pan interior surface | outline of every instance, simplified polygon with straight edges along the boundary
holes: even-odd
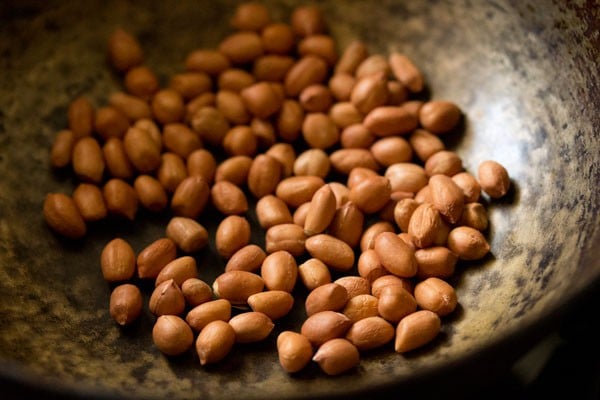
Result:
[[[30,380],[86,393],[107,393],[122,396],[177,398],[311,397],[349,393],[383,386],[408,384],[417,377],[444,370],[545,321],[599,278],[599,169],[600,83],[596,60],[600,59],[598,7],[580,8],[576,4],[503,1],[490,3],[421,1],[319,2],[341,50],[352,39],[364,40],[372,53],[388,54],[395,49],[409,55],[424,72],[432,99],[446,99],[457,103],[465,113],[464,133],[448,138],[449,147],[461,156],[468,171],[475,173],[480,162],[491,158],[506,166],[514,186],[509,197],[489,204],[491,255],[480,262],[462,264],[453,280],[461,307],[444,321],[442,333],[431,346],[400,356],[391,348],[364,354],[359,368],[336,378],[328,378],[315,366],[290,377],[278,365],[275,341],[277,332],[299,328],[300,308],[280,323],[267,342],[237,347],[221,364],[202,368],[194,354],[173,358],[163,357],[153,345],[151,335],[154,317],[146,310],[138,322],[122,330],[111,319],[107,308],[111,289],[99,270],[99,255],[104,245],[117,234],[129,241],[137,252],[163,235],[168,217],[140,214],[134,223],[107,221],[96,224],[82,241],[70,242],[52,234],[42,219],[42,205],[46,192],[72,192],[75,182],[71,174],[51,171],[47,156],[55,133],[67,126],[66,111],[70,100],[83,94],[97,106],[105,105],[110,92],[120,89],[120,79],[106,64],[106,40],[114,28],[120,25],[138,37],[144,48],[146,62],[163,79],[182,69],[186,54],[199,47],[213,48],[230,31],[227,24],[237,1],[142,2],[109,0],[85,2],[10,1],[1,6],[0,49],[0,201],[0,357],[6,370]],[[201,278],[211,283],[224,267],[212,243],[197,256]],[[274,19],[286,21],[295,1],[267,1]],[[213,238],[217,223],[208,216],[200,218]],[[254,241],[261,243],[263,232],[255,231]]]

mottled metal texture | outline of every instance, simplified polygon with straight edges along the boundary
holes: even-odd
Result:
[[[462,156],[469,172],[485,159],[495,159],[507,167],[515,187],[507,199],[490,204],[492,256],[460,267],[455,280],[460,301],[460,309],[444,321],[443,333],[430,347],[402,357],[388,348],[364,355],[359,368],[338,378],[328,378],[314,366],[293,377],[283,372],[276,361],[275,338],[278,331],[299,326],[301,304],[263,344],[239,346],[219,365],[202,368],[193,353],[174,359],[164,358],[151,343],[152,315],[146,310],[138,323],[121,330],[108,317],[109,286],[102,279],[98,261],[102,246],[117,232],[139,250],[163,234],[167,218],[139,214],[134,224],[111,221],[92,225],[88,237],[74,244],[54,236],[43,222],[41,211],[44,195],[51,191],[71,192],[75,182],[70,173],[54,173],[48,166],[48,151],[55,133],[66,126],[67,103],[77,95],[86,95],[98,106],[105,103],[110,92],[120,87],[119,78],[106,66],[106,39],[114,27],[121,25],[141,39],[148,64],[164,79],[181,68],[186,53],[197,47],[214,47],[228,30],[225,23],[235,7],[234,1],[94,1],[7,1],[0,6],[0,366],[3,375],[49,389],[78,394],[168,398],[244,398],[341,396],[384,388],[423,384],[431,389],[433,382],[466,380],[470,375],[456,376],[456,371],[487,372],[491,360],[512,359],[565,313],[582,292],[588,291],[600,276],[599,189],[600,61],[599,2],[521,1],[474,2],[468,1],[322,1],[331,30],[343,45],[355,37],[365,40],[372,52],[404,51],[424,70],[431,98],[454,100],[466,112],[464,134],[449,138],[452,147]],[[212,245],[198,256],[201,277],[211,282],[223,266]],[[273,16],[286,19],[295,1],[273,2]],[[209,216],[201,218],[213,235],[215,227]]]

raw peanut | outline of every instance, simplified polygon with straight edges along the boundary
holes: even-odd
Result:
[[[161,160],[160,149],[152,139],[148,132],[139,128],[132,127],[127,130],[123,140],[124,148],[128,159],[140,173],[148,173],[153,171],[160,166]]]
[[[280,109],[283,102],[283,99],[270,83],[266,82],[258,82],[240,91],[241,97],[247,109],[255,116],[259,118],[265,119],[276,113]]]
[[[387,83],[388,97],[386,105],[400,105],[408,100],[409,96],[409,92],[405,85],[398,81],[388,80]]]
[[[286,55],[292,51],[294,44],[294,33],[290,25],[282,23],[271,23],[264,27],[261,33],[262,44],[265,52],[281,55]]]
[[[376,297],[369,294],[360,294],[349,299],[342,312],[345,315],[354,323],[358,321],[370,317],[378,316],[378,311],[377,307],[378,301]]]
[[[370,282],[366,279],[362,277],[356,276],[342,276],[333,282],[342,286],[347,290],[348,300],[359,295],[364,294],[370,294]]]
[[[456,294],[454,288],[446,282],[436,277],[430,277],[420,282],[415,286],[414,293],[415,298],[419,307],[426,310],[433,311],[441,317],[450,314],[456,308],[457,302]]]
[[[412,159],[412,150],[410,144],[404,138],[392,136],[393,137],[385,137],[378,140],[372,145],[370,149],[377,162],[384,167],[388,167],[394,164],[408,162]]]
[[[210,76],[203,72],[185,72],[183,73],[179,73],[172,76],[169,81],[169,87],[177,92],[182,96],[184,100],[189,100],[211,90],[212,84]]]
[[[330,182],[329,185],[333,192],[336,199],[336,208],[340,208],[350,200],[348,198],[349,194],[349,188],[342,183],[338,182]]]
[[[391,190],[390,182],[387,178],[380,176],[374,176],[366,179],[350,189],[349,200],[355,204],[359,209],[365,213],[370,214],[380,211],[390,198]]]
[[[403,103],[402,106],[408,113],[412,115],[416,118],[418,119],[419,117],[419,112],[424,103],[423,101],[417,100],[411,100]]]
[[[202,148],[202,142],[198,135],[186,125],[181,123],[171,123],[166,125],[163,127],[162,140],[164,146],[167,150],[176,154],[185,159],[195,150]]]
[[[277,345],[278,357],[280,364],[285,371],[289,373],[297,372],[304,368],[310,361],[313,355],[312,345],[307,338],[300,334],[292,331],[285,331],[280,333],[277,339]]]
[[[335,65],[338,57],[334,39],[330,36],[322,34],[314,34],[316,35],[311,35],[304,38],[298,43],[298,53],[302,56],[312,55],[317,56],[323,59],[331,66]]]
[[[307,213],[310,208],[310,201],[309,201],[297,207],[293,214],[293,223],[301,227],[303,227],[305,222]]]
[[[167,206],[168,202],[167,194],[159,181],[150,175],[139,175],[134,182],[134,187],[138,200],[143,207],[151,211],[157,212],[162,210]]]
[[[187,70],[192,71],[203,72],[214,76],[230,68],[230,63],[227,57],[219,51],[210,49],[198,49],[189,53],[185,61],[185,66]]]
[[[344,287],[335,283],[327,283],[316,288],[310,292],[306,299],[305,304],[306,313],[309,317],[319,312],[326,311],[339,311],[346,305],[348,298],[348,293]]]
[[[372,282],[371,289],[371,294],[376,297],[379,298],[386,287],[390,286],[403,289],[412,295],[413,289],[413,284],[409,279],[405,278],[400,278],[394,275],[385,275],[378,278]]]
[[[329,185],[324,185],[316,191],[311,200],[311,204],[305,219],[304,228],[304,232],[306,236],[311,236],[323,232],[329,225],[333,219],[336,209],[336,203],[334,194]]]
[[[200,361],[201,365],[212,364],[222,360],[231,350],[235,342],[235,331],[227,322],[221,321],[213,321],[206,326],[199,334],[196,341],[196,348]]]
[[[446,245],[448,236],[451,229],[452,229],[451,225],[442,218],[441,222],[442,222],[440,228],[436,231],[436,235],[434,237],[433,244],[438,246],[442,246]]]
[[[344,50],[337,63],[334,70],[336,74],[341,74],[345,73],[350,75],[354,74],[358,66],[366,59],[368,55],[368,51],[366,45],[362,42],[358,40],[354,40],[349,43]]]
[[[331,275],[327,266],[321,261],[315,258],[312,258],[299,265],[298,270],[299,275],[303,283],[308,290],[313,290],[325,284],[331,283]]]
[[[294,163],[294,175],[298,176],[311,175],[320,177],[324,179],[328,174],[330,169],[330,163],[328,155],[323,150],[315,148],[316,149],[309,149],[298,155]]]
[[[280,290],[270,290],[258,293],[249,296],[247,301],[249,306],[251,307],[253,311],[260,312],[268,316],[272,321],[283,317],[289,313],[293,306],[294,302],[294,297],[288,292]]]
[[[344,128],[340,136],[340,143],[342,148],[361,148],[366,149],[370,147],[374,142],[376,137],[368,131],[368,129],[362,124],[353,124]]]
[[[253,160],[248,172],[247,182],[248,188],[255,197],[259,199],[265,196],[272,194],[275,190],[281,179],[281,166],[277,159],[267,154],[260,154]]]
[[[390,196],[390,200],[384,205],[380,211],[379,210],[378,217],[382,220],[384,220],[390,222],[394,222],[393,212],[397,201],[391,194]],[[396,192],[397,195],[400,192]]]
[[[413,212],[409,221],[407,233],[412,236],[417,247],[424,248],[431,246],[434,242],[443,225],[440,213],[435,208],[431,203],[422,203]]]
[[[145,100],[149,99],[160,89],[160,83],[156,74],[148,67],[143,65],[131,68],[125,75],[124,80],[124,86],[129,93]]]
[[[409,223],[412,215],[419,205],[419,203],[413,199],[407,198],[408,199],[403,199],[397,202],[394,208],[394,220],[402,232],[408,232]]]
[[[96,185],[84,183],[80,183],[72,194],[72,198],[76,205],[81,215],[85,221],[97,221],[107,217],[107,211],[102,192]]]
[[[396,192],[398,191],[416,193],[428,184],[428,177],[424,168],[418,165],[407,162],[391,164],[386,170],[384,176],[390,180],[392,192]]]
[[[367,228],[363,233],[361,237],[360,246],[361,251],[365,251],[368,249],[373,249],[374,247],[376,237],[381,233],[386,232],[395,232],[395,228],[390,222],[386,221],[380,221],[374,223]]]
[[[234,184],[241,187],[247,182],[249,171],[253,162],[253,159],[247,156],[233,156],[221,162],[216,169],[214,179],[216,182],[223,181],[229,181]]]
[[[230,21],[230,25],[237,30],[259,31],[269,24],[270,20],[269,10],[263,5],[259,3],[248,2],[238,5],[233,16]]]
[[[431,194],[432,204],[449,223],[453,224],[457,222],[461,217],[464,205],[464,195],[463,191],[450,177],[443,175],[435,175],[430,178],[429,183]]]
[[[323,82],[326,77],[328,68],[326,62],[320,58],[312,55],[308,55],[299,59],[288,71],[284,79],[284,84],[286,95],[289,97],[296,97],[307,87],[313,84],[318,84]]]
[[[243,155],[248,156],[255,156],[258,146],[258,139],[250,127],[246,125],[238,125],[229,130],[223,139],[223,148],[228,155],[233,156]]]
[[[423,129],[417,129],[409,136],[409,142],[418,158],[424,162],[432,155],[439,151],[445,150],[445,145],[439,137]]]
[[[175,190],[171,200],[171,207],[175,215],[191,218],[196,218],[202,213],[208,201],[210,193],[210,190],[207,183],[201,175],[194,175],[193,176],[189,176],[182,180]]]
[[[195,307],[201,304],[208,302],[212,299],[212,290],[210,286],[205,282],[197,278],[189,278],[182,283],[181,288],[183,294],[187,304],[192,307]]]
[[[403,242],[395,233],[389,232],[384,232],[375,237],[374,249],[382,264],[385,268],[393,274],[400,277],[411,277],[415,275],[417,270],[416,261],[414,255],[414,251]]]
[[[272,195],[266,195],[258,200],[255,210],[259,224],[262,228],[267,230],[273,226],[281,224],[289,224],[293,222],[291,214],[286,204],[280,199]]]
[[[115,138],[109,138],[104,144],[102,150],[107,170],[113,178],[128,179],[132,177],[134,173],[133,167],[130,162],[128,157],[122,140]]]
[[[458,223],[460,225],[465,225],[480,231],[485,231],[488,226],[488,220],[487,213],[484,207],[481,203],[469,203],[465,204],[462,215]]]
[[[248,211],[248,202],[243,191],[237,186],[227,181],[221,181],[214,184],[210,192],[213,205],[223,214],[228,215],[243,214]]]
[[[185,321],[178,317],[173,315],[163,315],[157,319],[152,331],[153,342],[158,349],[164,354],[170,356],[176,356],[184,353],[192,347],[194,341],[194,337],[191,329]]]
[[[266,257],[266,253],[258,246],[253,244],[249,244],[236,251],[228,261],[225,267],[225,271],[240,270],[251,272],[254,272],[258,270]]]
[[[298,101],[290,99],[285,99],[279,112],[276,117],[276,126],[279,138],[286,142],[294,142],[300,135],[302,126],[304,119],[304,110]]]
[[[366,114],[375,108],[386,104],[388,97],[387,82],[387,78],[384,73],[374,73],[366,76],[358,80],[352,89],[350,100],[359,112]]]
[[[193,219],[184,217],[173,217],[169,222],[166,229],[166,236],[174,242],[178,248],[187,253],[190,253],[198,251],[205,247],[208,243],[208,233],[203,226]]]
[[[267,253],[272,253],[284,250],[296,257],[304,254],[306,238],[303,227],[292,223],[274,225],[267,230],[265,237],[265,246]]]
[[[136,38],[127,32],[120,28],[116,28],[111,34],[108,45],[108,53],[109,59],[113,67],[119,72],[123,72],[141,63],[143,59],[143,53],[140,45]]]
[[[217,109],[229,123],[236,125],[242,125],[246,124],[251,120],[251,116],[244,103],[240,94],[232,91],[225,90],[221,90],[217,92],[215,100]]]
[[[307,112],[327,112],[333,102],[332,95],[328,87],[322,84],[315,84],[307,87],[300,93],[299,98],[300,103]]]
[[[327,229],[328,233],[337,238],[343,241],[353,248],[358,245],[363,231],[364,219],[365,219],[364,215],[354,203],[349,201],[338,207],[336,210],[332,220]]]
[[[337,73],[332,77],[331,77],[328,83],[328,86],[333,96],[337,101],[341,102],[345,102],[350,101],[351,92],[356,82],[356,78],[354,76],[347,73]]]
[[[140,315],[142,311],[143,302],[141,293],[137,286],[130,284],[123,284],[118,286],[111,292],[109,310],[111,316],[119,325],[124,326],[133,323]]]
[[[228,259],[237,251],[249,243],[251,231],[248,221],[243,217],[235,215],[230,215],[221,221],[217,229],[215,237],[215,242],[217,250],[220,256],[226,259]]]
[[[336,103],[331,107],[329,111],[329,115],[331,119],[335,125],[342,129],[354,124],[361,123],[363,120],[363,115],[352,103],[347,101],[348,102],[340,102]]]
[[[359,275],[368,280],[371,284],[378,278],[388,274],[388,271],[384,268],[379,259],[377,255],[373,249],[367,249],[360,254],[357,264],[358,270]]]
[[[474,176],[467,172],[461,172],[451,177],[456,185],[458,185],[462,189],[464,196],[465,207],[467,203],[473,203],[479,201],[480,196],[481,192],[481,187],[478,181]]]
[[[133,127],[140,129],[147,132],[153,142],[159,150],[162,148],[162,140],[161,133],[156,123],[151,119],[140,119],[134,123]]]
[[[269,155],[279,161],[282,167],[282,177],[288,177],[292,175],[293,171],[293,165],[295,161],[296,157],[294,148],[291,144],[287,143],[276,143],[270,147],[265,154]]]
[[[231,303],[225,299],[218,299],[201,303],[190,310],[186,316],[186,321],[194,331],[199,332],[210,323],[214,321],[222,321],[226,322],[230,320],[231,317],[232,307]]]
[[[312,257],[319,259],[332,269],[339,271],[347,271],[352,268],[354,261],[354,253],[351,247],[344,242],[332,236],[325,234],[319,234],[306,239],[305,245],[306,249]]]
[[[418,120],[404,108],[401,106],[382,106],[374,109],[365,116],[363,123],[368,130],[377,136],[384,137],[382,136],[402,135],[410,132],[417,128]]]
[[[101,183],[105,166],[102,151],[96,139],[88,136],[80,139],[74,145],[72,156],[72,163],[74,172],[80,180],[93,183]]]
[[[322,178],[314,176],[296,176],[287,178],[280,181],[275,190],[276,196],[283,200],[289,207],[297,207],[306,202],[310,201],[316,191],[325,184]]]
[[[260,36],[254,32],[245,31],[231,34],[221,41],[218,48],[220,52],[224,54],[233,64],[245,64],[253,61],[264,53]]]
[[[298,6],[294,9],[290,17],[292,29],[297,36],[304,37],[324,33],[326,30],[326,24],[322,13],[319,7],[315,5]]]
[[[458,257],[446,247],[438,246],[422,249],[415,250],[415,256],[418,268],[417,275],[420,278],[427,278],[431,277],[444,278],[448,278],[453,275]]]
[[[246,305],[248,297],[256,293],[262,292],[264,287],[264,280],[258,275],[250,272],[238,270],[225,272],[217,277],[213,284],[213,291],[219,298],[228,300],[232,305]]]
[[[254,84],[256,80],[254,76],[248,72],[242,69],[236,68],[232,68],[224,71],[219,75],[217,85],[220,90],[226,90],[235,92],[239,93],[242,90]]]
[[[432,203],[430,187],[427,185],[420,190],[415,194],[414,199],[420,204],[427,203]]]
[[[67,111],[69,129],[73,134],[75,138],[81,138],[92,134],[94,115],[94,109],[90,101],[84,97],[79,97],[71,102],[68,108],[68,113]]]
[[[150,311],[156,316],[167,315],[177,315],[183,313],[185,306],[185,300],[179,287],[172,278],[163,282],[157,286],[150,297],[149,306]]]
[[[236,343],[248,343],[257,342],[266,339],[273,329],[274,325],[270,318],[266,315],[260,312],[251,311],[239,314],[230,319],[229,323],[234,329],[236,336]]]
[[[229,123],[221,111],[214,107],[210,106],[206,106],[198,110],[193,116],[191,120],[191,125],[194,131],[199,135],[203,142],[208,143],[213,146],[220,146],[230,127]]]
[[[101,269],[104,279],[108,282],[126,281],[134,276],[136,265],[136,260],[134,251],[128,242],[120,238],[115,238],[105,245],[102,251],[100,261]]]
[[[138,97],[122,92],[115,92],[109,96],[109,104],[127,118],[131,122],[146,118],[152,118],[152,113],[149,104],[144,100]],[[121,133],[125,131],[126,127]]]
[[[473,228],[465,226],[461,226],[451,230],[448,236],[447,243],[449,249],[458,255],[459,259],[464,260],[477,260],[482,258],[489,252],[490,247],[487,241],[481,232]]]
[[[282,82],[287,74],[294,64],[295,60],[290,56],[270,54],[259,57],[256,59],[253,65],[252,73],[257,81],[278,82]]]
[[[355,345],[358,350],[363,351],[380,347],[390,342],[395,337],[395,328],[388,322],[384,319],[378,316],[370,316],[355,322],[349,330],[345,338]]]
[[[63,168],[70,164],[74,145],[75,145],[75,136],[71,130],[61,130],[56,136],[53,143],[50,155],[50,163],[53,168]]]
[[[134,220],[138,207],[138,202],[137,195],[133,187],[123,180],[115,178],[111,179],[104,185],[102,190],[105,203],[109,214],[125,218],[129,220]]]
[[[318,149],[326,149],[337,143],[339,139],[339,131],[337,127],[329,116],[323,113],[309,113],[304,120],[302,127],[302,131],[303,137],[310,147]]]
[[[198,272],[196,262],[194,258],[189,256],[183,256],[173,260],[164,266],[156,278],[155,282],[155,286],[159,286],[163,282],[172,279],[179,288],[187,280],[196,277]]]
[[[270,254],[264,259],[260,269],[260,274],[262,277],[267,290],[282,290],[288,292],[292,291],[296,283],[298,272],[298,268],[293,255],[286,251],[280,250]]]
[[[307,318],[302,325],[301,330],[301,334],[305,336],[314,346],[319,346],[329,340],[336,338],[343,337],[352,324],[352,322],[343,314],[333,311],[323,311],[312,315]]]
[[[214,178],[217,167],[216,161],[213,155],[208,151],[204,149],[198,149],[189,154],[186,161],[187,165],[188,175],[199,175],[203,177],[207,184],[211,184]]]
[[[428,310],[420,310],[402,319],[396,328],[395,351],[399,353],[404,353],[413,350],[430,342],[438,335],[441,325],[440,319],[438,315]]]
[[[257,118],[253,118],[250,124],[250,127],[257,140],[259,150],[260,149],[266,149],[275,144],[276,140],[275,132],[273,124],[268,120],[264,120]]]
[[[378,54],[374,54],[365,58],[357,67],[355,73],[356,78],[360,79],[366,76],[377,73],[382,73],[387,77],[390,73],[390,68],[387,59],[382,55]]]
[[[510,187],[510,179],[507,170],[500,164],[492,160],[488,160],[480,163],[478,170],[478,178],[482,189],[492,198],[499,198],[506,195]]]
[[[428,101],[420,108],[419,115],[419,121],[423,128],[432,133],[440,135],[448,132],[455,128],[459,122],[462,114],[460,108],[454,103],[447,101]]]
[[[143,279],[155,279],[159,274],[163,267],[176,258],[176,244],[170,239],[166,238],[162,238],[155,241],[142,250],[138,255],[136,261],[138,276]]]
[[[368,178],[375,177],[379,176],[376,171],[368,168],[360,167],[354,167],[350,172],[346,183],[348,188],[351,189]]]
[[[414,241],[414,237],[409,234],[405,232],[398,233],[398,237],[404,241],[413,251],[416,251],[418,248]],[[435,240],[434,243],[435,245]]]
[[[406,290],[398,286],[389,285],[381,289],[378,299],[378,312],[380,316],[393,323],[396,323],[408,315],[415,312],[417,309],[417,303],[414,297]]]
[[[173,193],[184,179],[187,178],[187,169],[183,160],[180,156],[174,153],[166,152],[161,155],[161,163],[157,171],[157,178],[163,188],[169,193]]]
[[[366,149],[352,148],[345,149],[339,149],[330,154],[330,160],[331,164],[335,170],[343,174],[348,174],[355,168],[361,167],[377,171],[379,167],[375,159],[370,151]]]
[[[332,376],[341,374],[350,370],[358,365],[360,361],[360,357],[358,349],[348,340],[340,338],[335,338],[323,343],[319,348],[313,357],[313,361],[317,362],[322,370],[327,374]]]
[[[417,93],[422,91],[424,86],[424,78],[422,73],[410,59],[406,55],[396,52],[394,52],[389,55],[388,61],[393,75],[405,86],[413,93]]]
[[[462,160],[456,153],[449,151],[443,150],[434,154],[428,158],[425,164],[425,170],[428,176],[432,176],[437,174],[441,174],[449,176],[454,176],[463,170]]]

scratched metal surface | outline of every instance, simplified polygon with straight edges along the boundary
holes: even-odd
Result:
[[[314,366],[295,376],[286,375],[276,362],[275,339],[278,331],[298,328],[302,313],[301,306],[281,322],[267,342],[238,347],[219,365],[202,368],[193,352],[174,359],[165,358],[153,347],[150,334],[153,318],[146,309],[139,322],[127,329],[119,329],[108,316],[109,286],[102,279],[97,262],[103,245],[117,232],[139,250],[163,234],[167,217],[140,213],[133,224],[111,221],[95,224],[85,239],[72,244],[52,234],[41,219],[43,196],[49,191],[71,192],[75,183],[70,173],[54,173],[48,166],[48,151],[55,133],[66,126],[66,110],[71,98],[86,94],[97,106],[105,104],[109,93],[120,87],[119,79],[106,67],[105,42],[113,27],[124,26],[141,40],[148,64],[164,79],[181,68],[186,54],[194,48],[215,46],[228,30],[225,23],[235,7],[235,1],[106,1],[77,2],[8,1],[0,6],[0,324],[0,371],[7,377],[48,390],[83,395],[171,398],[226,398],[348,396],[359,392],[418,385],[446,375],[457,379],[452,371],[486,371],[483,355],[514,359],[520,348],[518,340],[539,338],[542,330],[600,277],[599,191],[600,173],[600,78],[597,63],[600,58],[598,2],[576,4],[503,1],[489,3],[421,1],[321,2],[332,32],[342,46],[355,37],[365,41],[372,52],[402,51],[410,55],[425,73],[431,98],[454,100],[466,113],[464,133],[450,138],[450,146],[462,156],[469,172],[485,159],[494,159],[507,166],[515,188],[507,199],[490,204],[492,255],[485,260],[460,267],[455,280],[461,307],[443,323],[443,333],[432,345],[405,357],[394,353],[391,347],[364,355],[359,367],[345,375],[329,379]],[[201,278],[212,281],[224,267],[211,246],[197,255]],[[285,19],[295,1],[271,1],[274,18]],[[204,215],[200,219],[213,235],[216,222]],[[256,230],[253,240],[261,244],[263,233]]]

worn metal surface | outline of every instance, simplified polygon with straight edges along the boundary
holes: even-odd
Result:
[[[95,1],[81,2],[8,1],[0,6],[0,368],[5,376],[61,391],[158,398],[307,397],[348,394],[396,385],[400,387],[442,376],[465,380],[453,371],[487,371],[489,357],[513,359],[526,339],[532,340],[583,291],[600,278],[599,188],[600,174],[600,77],[597,64],[600,58],[599,3],[497,1],[493,3],[420,1],[322,2],[332,32],[343,44],[356,37],[365,41],[373,52],[402,51],[410,55],[425,73],[432,98],[453,100],[466,112],[465,135],[449,138],[471,172],[485,159],[494,159],[507,166],[515,187],[508,199],[490,204],[492,257],[460,268],[456,278],[460,309],[444,321],[443,333],[432,346],[403,357],[390,348],[365,355],[357,370],[332,380],[313,367],[293,377],[284,373],[277,363],[274,340],[278,331],[299,326],[301,307],[281,323],[269,340],[259,345],[239,346],[219,365],[202,368],[193,354],[173,359],[165,358],[153,347],[150,334],[153,318],[148,311],[131,328],[119,329],[108,316],[109,286],[103,280],[97,263],[102,246],[117,232],[139,250],[163,234],[167,216],[153,217],[140,213],[134,224],[111,221],[93,225],[87,238],[72,244],[52,234],[41,219],[43,196],[50,191],[71,192],[75,183],[70,173],[53,173],[48,166],[48,149],[56,132],[66,126],[67,103],[78,95],[87,95],[97,106],[104,105],[110,92],[119,88],[119,79],[106,67],[105,42],[113,27],[122,26],[137,35],[145,49],[147,63],[164,79],[181,68],[184,57],[191,49],[215,46],[228,30],[224,23],[233,12],[234,2]],[[211,281],[223,266],[211,247],[198,255],[201,278]],[[273,2],[273,16],[285,19],[294,1]],[[200,218],[214,233],[214,220]]]

